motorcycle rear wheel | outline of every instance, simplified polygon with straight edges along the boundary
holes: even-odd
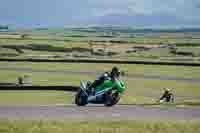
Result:
[[[75,98],[75,104],[79,106],[84,106],[88,104],[88,97],[83,90],[80,89],[76,95]]]

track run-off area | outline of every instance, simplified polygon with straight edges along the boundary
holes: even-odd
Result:
[[[51,70],[39,69],[27,68],[11,67],[1,67],[0,65],[0,70],[16,71],[21,72],[30,72],[47,73],[64,74],[68,75],[66,74],[84,75],[96,75],[101,74],[101,72],[95,71],[89,70],[91,71],[78,70],[80,71],[64,70]],[[188,82],[198,82],[198,83],[200,82],[200,78],[186,78],[182,77],[168,76],[164,76],[153,74],[155,75],[141,74],[130,74],[123,76],[125,79],[139,78],[137,79],[150,79],[167,80],[183,81]]]

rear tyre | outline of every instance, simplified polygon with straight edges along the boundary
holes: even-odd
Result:
[[[104,104],[105,106],[109,107],[113,105],[113,97],[110,95],[105,95],[105,99]]]
[[[84,91],[80,89],[78,93],[76,94],[75,99],[75,104],[79,106],[84,106],[88,104],[88,96],[84,93],[86,92],[82,92]]]

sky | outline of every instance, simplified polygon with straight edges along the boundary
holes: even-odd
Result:
[[[200,0],[1,0],[0,9],[0,25],[11,25],[17,27],[52,27],[75,26],[100,25],[112,25],[140,27],[178,26],[200,26]]]

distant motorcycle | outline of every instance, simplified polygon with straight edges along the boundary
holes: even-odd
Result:
[[[75,97],[75,104],[79,106],[84,106],[88,104],[88,103],[99,104],[103,104],[106,106],[112,106],[118,103],[120,99],[121,95],[124,92],[125,88],[124,82],[118,79],[114,81],[110,80],[105,80],[102,84],[98,86],[93,90],[92,91],[88,89],[89,87],[92,83],[89,81],[85,82],[81,81],[80,86],[80,88]]]
[[[172,102],[173,103],[175,98],[173,92],[172,94],[171,89],[167,88],[162,89],[164,90],[164,92],[160,98],[159,101],[159,103],[168,102],[166,103]]]

